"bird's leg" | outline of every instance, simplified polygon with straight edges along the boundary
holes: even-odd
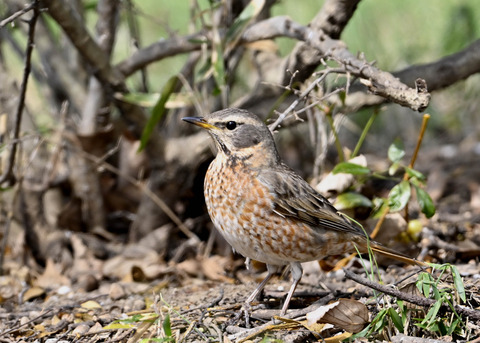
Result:
[[[301,264],[298,262],[292,262],[291,265],[291,272],[293,281],[284,303],[281,311],[280,316],[284,316],[285,315],[292,297],[295,290],[298,284],[301,279],[303,274],[303,270]]]
[[[268,272],[266,277],[262,281],[255,289],[246,301],[243,307],[243,311],[245,316],[245,322],[247,327],[249,327],[249,311],[251,307],[250,305],[264,288],[265,286],[272,277],[278,270],[279,266],[276,266],[267,264],[267,270]]]
[[[252,267],[251,264],[251,260],[248,256],[245,261],[245,265],[247,270],[250,271]]]
[[[278,266],[271,265],[267,264],[267,270],[268,272],[266,277],[262,281],[256,288],[246,301],[246,303],[249,307],[250,304],[264,288],[265,286],[272,277],[278,270]]]

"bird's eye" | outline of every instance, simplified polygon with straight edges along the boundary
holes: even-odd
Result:
[[[235,121],[229,121],[228,123],[227,121],[226,128],[229,130],[234,130],[236,128],[237,124]]]

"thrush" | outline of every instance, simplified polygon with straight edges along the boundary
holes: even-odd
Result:
[[[215,226],[234,250],[247,258],[265,263],[268,271],[267,275],[246,301],[247,306],[251,303],[271,278],[281,268],[289,264],[293,280],[280,314],[285,314],[293,294],[303,274],[301,263],[357,251],[364,253],[368,251],[368,246],[373,251],[407,263],[417,263],[413,259],[396,252],[370,239],[361,227],[336,210],[334,206],[281,160],[271,132],[260,118],[246,110],[230,108],[199,117],[187,117],[182,120],[207,130],[213,139],[217,148],[217,155],[210,165],[206,174],[204,184],[204,195],[209,215]]]

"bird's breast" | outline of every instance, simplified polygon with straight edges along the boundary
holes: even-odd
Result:
[[[317,238],[316,230],[314,230],[307,224],[299,222],[291,218],[285,218],[274,211],[274,194],[257,178],[258,172],[251,170],[240,164],[230,165],[227,160],[217,157],[210,166],[207,172],[205,180],[205,198],[208,211],[213,223],[234,250],[243,255],[262,262],[275,265],[283,265],[293,261],[307,261],[316,259],[327,255],[323,250],[329,247]]]

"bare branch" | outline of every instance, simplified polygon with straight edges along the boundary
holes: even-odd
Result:
[[[35,28],[37,20],[40,14],[39,5],[39,1],[35,0],[33,4],[33,13],[31,18],[29,21],[28,37],[24,65],[24,71],[20,91],[17,110],[15,116],[15,122],[12,140],[13,142],[8,161],[8,164],[4,172],[0,177],[0,184],[14,179],[13,170],[17,148],[23,111],[25,104],[25,99],[28,81],[31,68],[31,57],[34,46]]]
[[[411,66],[401,71],[392,74],[400,79],[404,83],[408,85],[413,86],[417,78],[421,78],[426,80],[429,91],[441,89],[453,84],[468,77],[473,74],[480,72],[480,39],[461,51],[445,57],[437,61],[431,63]]]
[[[106,107],[106,117],[109,110],[105,102],[105,93],[101,84],[96,78],[92,76],[89,81],[88,95],[82,113],[82,120],[78,129],[79,133],[83,135],[90,135],[96,132],[99,121],[97,117],[100,110],[104,107]],[[98,2],[97,9],[99,18],[96,25],[97,29],[98,44],[108,57],[110,59],[113,46],[115,40],[116,26],[116,22],[118,11],[118,2],[114,0],[102,0]]]
[[[415,295],[416,294],[408,294],[392,288],[382,285],[376,283],[364,278],[357,275],[345,269],[344,268],[345,277],[370,288],[395,297],[402,300],[421,306],[425,307],[429,307],[435,304],[437,301],[433,299],[430,299]],[[475,310],[465,307],[458,305],[454,305],[454,308],[457,313],[465,317],[469,317],[475,320],[480,320],[480,311]],[[442,304],[442,308],[447,311],[451,311],[450,307],[446,304]]]
[[[0,28],[2,28],[12,22],[19,17],[23,15],[33,9],[35,5],[35,2],[25,6],[24,8],[16,12],[9,17],[1,21],[0,22]]]
[[[89,33],[84,24],[75,14],[70,6],[66,3],[60,1],[50,0],[41,0],[42,4],[48,8],[48,12],[62,28],[78,51],[82,56],[93,68],[94,74],[104,83],[110,85],[115,90],[119,91],[124,89],[123,81],[123,77],[117,69],[111,67],[109,60],[108,54],[104,52]]]
[[[430,92],[447,87],[472,75],[480,72],[480,41],[479,39],[463,50],[430,63],[411,66],[399,71],[392,73],[393,76],[398,78],[405,84],[415,88],[416,78],[421,78],[425,80]],[[345,100],[344,107],[344,111],[351,112],[355,111],[363,107],[380,105],[386,101],[385,98],[372,94],[365,93],[363,85],[355,84],[350,89],[349,95]],[[342,106],[340,99],[333,99],[329,99],[336,102]]]
[[[249,27],[242,36],[242,42],[245,43],[284,36],[303,41],[316,50],[319,56],[332,58],[345,66],[346,71],[357,77],[365,79],[369,90],[373,93],[404,106],[409,107],[414,110],[421,111],[428,105],[430,98],[430,93],[419,93],[414,89],[408,87],[389,73],[381,70],[354,56],[341,41],[332,39],[321,32],[319,33],[311,28],[300,25],[286,16],[278,16],[257,23]],[[188,52],[200,49],[201,44],[198,40],[207,41],[205,35],[199,33],[183,37],[178,37],[153,44],[146,48],[140,50],[129,59],[119,64],[118,67],[126,76],[149,63],[170,56],[180,53]]]
[[[414,110],[420,111],[427,107],[430,99],[430,93],[419,93],[414,89],[409,87],[402,83],[390,73],[382,71],[375,67],[357,58],[348,50],[343,42],[332,39],[322,33],[318,33],[308,27],[305,27],[294,22],[285,16],[268,19],[252,26],[244,33],[243,37],[246,42],[267,39],[266,34],[270,35],[270,38],[281,36],[288,37],[303,41],[317,50],[319,54],[334,59],[345,66],[346,71],[357,77],[364,79],[369,90],[373,93],[404,106],[409,107]]]
[[[333,39],[339,39],[346,25],[353,15],[360,0],[326,0],[321,9],[309,25],[311,29],[317,32],[322,32]],[[317,51],[307,44],[299,43],[287,58],[286,67],[279,71],[284,73],[285,70],[300,71],[296,76],[295,81],[302,82],[308,78],[320,64],[322,56]],[[283,79],[284,84],[289,78],[288,73],[285,73]]]
[[[163,59],[169,57],[184,53],[188,53],[193,51],[200,50],[202,42],[208,42],[205,35],[201,33],[194,34],[180,37],[175,37],[154,43],[147,47],[139,50],[127,59],[115,66],[126,76],[126,77],[149,64]]]

